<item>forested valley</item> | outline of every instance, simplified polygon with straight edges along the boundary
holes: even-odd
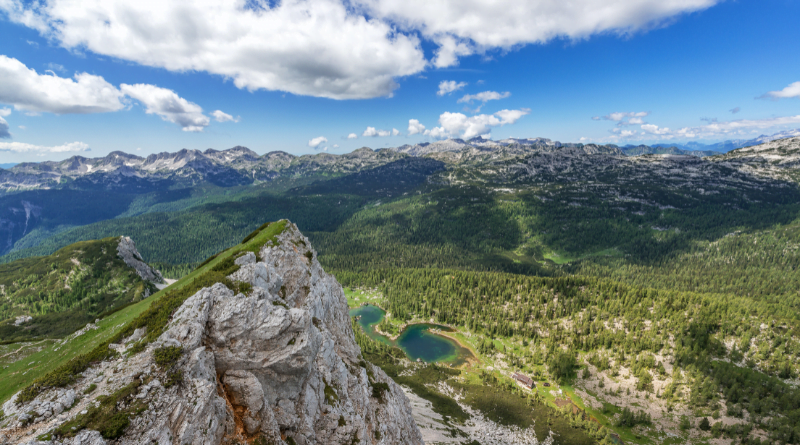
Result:
[[[446,395],[420,383],[427,377],[464,391],[469,402],[482,384],[509,407],[499,418],[525,424],[516,410],[538,404],[551,406],[564,426],[590,442],[668,443],[668,433],[699,444],[718,438],[741,443],[800,443],[800,212],[800,192],[791,166],[777,173],[732,156],[703,160],[650,155],[622,161],[609,154],[540,154],[456,162],[442,155],[402,159],[352,174],[288,177],[274,183],[150,192],[130,196],[91,222],[73,218],[60,226],[54,217],[0,258],[0,282],[5,283],[0,341],[20,340],[11,334],[12,315],[80,314],[58,329],[30,334],[44,338],[64,336],[103,313],[112,288],[80,283],[68,289],[33,288],[48,275],[64,281],[59,262],[74,254],[46,257],[73,243],[124,235],[134,238],[143,257],[170,279],[188,275],[209,257],[236,244],[265,222],[287,218],[309,237],[321,264],[349,290],[370,293],[386,313],[385,328],[399,331],[413,323],[437,323],[456,330],[455,338],[476,355],[475,363],[450,376],[450,367],[407,368],[399,351],[359,336],[365,356],[454,418],[461,416]],[[564,389],[580,412],[558,411],[563,395],[554,398],[546,387],[525,393],[508,377],[513,370]],[[137,300],[141,286],[115,284],[130,301]],[[23,273],[7,269],[23,260],[37,269]],[[77,198],[61,191],[65,203]],[[90,283],[110,281],[95,276]]]

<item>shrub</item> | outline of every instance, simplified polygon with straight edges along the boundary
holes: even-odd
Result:
[[[334,406],[339,402],[339,397],[334,388],[329,385],[327,381],[325,381],[324,393],[326,401],[330,406]]]
[[[171,368],[180,358],[183,352],[182,346],[168,346],[159,348],[154,351],[154,357],[155,361],[161,368],[166,369]]]
[[[183,381],[183,373],[180,369],[176,371],[168,372],[164,385],[165,388],[168,388]]]
[[[372,383],[372,397],[378,399],[381,403],[385,403],[385,394],[389,389],[389,385],[386,383],[380,382]]]
[[[130,417],[139,414],[148,406],[134,397],[141,383],[138,379],[131,383],[111,395],[96,398],[101,403],[97,406],[90,406],[85,414],[81,414],[58,427],[52,433],[59,437],[73,437],[82,430],[87,428],[99,431],[105,439],[115,439],[123,435],[124,431],[130,423]],[[125,408],[118,408],[125,405]]]

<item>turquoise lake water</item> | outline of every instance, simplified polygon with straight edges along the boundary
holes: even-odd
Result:
[[[375,331],[375,326],[382,321],[385,313],[382,309],[371,305],[366,305],[350,310],[351,317],[361,316],[358,323],[369,337],[385,344],[400,347],[412,361],[419,359],[426,362],[442,362],[458,366],[466,362],[473,355],[470,351],[449,338],[438,335],[429,330],[436,329],[446,332],[454,332],[451,328],[440,325],[425,323],[407,326],[397,339],[393,341]]]

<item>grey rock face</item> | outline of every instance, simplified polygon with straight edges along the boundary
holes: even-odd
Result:
[[[129,237],[123,235],[120,239],[117,250],[119,255],[128,266],[136,270],[137,274],[143,279],[158,284],[164,283],[164,279],[159,271],[152,268],[146,264],[139,253],[136,249],[134,241]]]
[[[242,268],[228,278],[252,284],[252,291],[237,294],[220,283],[203,289],[187,299],[173,316],[167,330],[143,352],[118,361],[105,362],[86,371],[83,378],[71,388],[73,397],[94,382],[98,388],[62,414],[44,413],[31,424],[20,419],[35,406],[44,409],[43,401],[53,399],[53,390],[20,407],[11,400],[2,407],[12,420],[4,434],[15,434],[17,444],[34,438],[33,429],[40,433],[64,423],[94,403],[93,397],[111,393],[140,378],[142,383],[135,398],[147,403],[147,409],[133,418],[123,437],[113,441],[119,444],[214,444],[250,441],[262,436],[268,443],[325,444],[423,444],[421,435],[412,417],[410,404],[399,386],[376,367],[364,362],[354,339],[344,292],[336,280],[322,269],[308,240],[290,223],[274,245],[265,245],[257,256],[250,253],[235,260]],[[184,377],[180,383],[166,386],[165,373],[154,364],[153,349],[165,346],[181,346],[184,352],[176,365]],[[68,444],[96,444],[97,432],[83,431]],[[389,386],[380,399],[373,397],[373,386],[382,382]],[[143,333],[124,340],[132,345]]]

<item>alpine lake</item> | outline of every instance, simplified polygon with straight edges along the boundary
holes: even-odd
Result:
[[[350,317],[357,317],[357,322],[370,338],[388,345],[398,347],[412,360],[419,360],[429,363],[444,363],[457,367],[466,363],[474,356],[469,349],[465,348],[455,341],[447,337],[437,334],[436,331],[445,332],[456,332],[452,328],[438,324],[426,323],[413,324],[406,326],[399,336],[394,340],[378,333],[375,328],[385,317],[385,311],[374,305],[365,304],[365,305],[349,310]]]

